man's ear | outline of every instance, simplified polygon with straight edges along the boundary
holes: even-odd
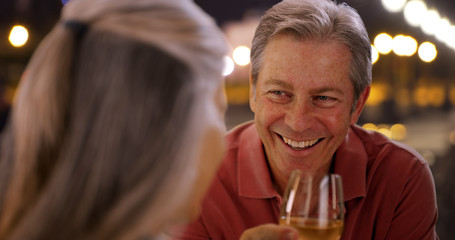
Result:
[[[362,111],[369,96],[370,92],[371,86],[367,86],[364,90],[360,95],[356,103],[356,105],[351,115],[351,125],[355,124],[357,121]]]
[[[253,80],[253,78],[251,70],[250,69],[249,76],[249,102],[250,108],[253,113],[255,112],[256,100],[256,89]]]

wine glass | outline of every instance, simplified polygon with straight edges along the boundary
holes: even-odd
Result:
[[[339,240],[342,234],[344,222],[344,203],[341,176],[336,174],[328,174],[321,176],[315,176],[304,174],[299,170],[294,170],[291,174],[283,199],[280,215],[279,224],[293,227],[297,229],[299,233],[299,240]]]

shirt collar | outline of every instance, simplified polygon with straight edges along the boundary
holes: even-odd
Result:
[[[348,131],[348,133],[345,139],[336,152],[334,166],[334,172],[342,176],[345,202],[346,201],[353,199],[357,197],[362,197],[366,196],[366,173],[368,157],[363,143],[356,133],[356,131],[359,131],[360,127],[353,125]]]
[[[239,195],[244,197],[253,198],[270,198],[277,197],[278,193],[274,189],[268,165],[266,160],[262,142],[258,134],[254,122],[249,122],[250,126],[246,128],[239,140],[238,165],[237,164],[238,187]],[[360,127],[353,126],[348,131],[346,138],[337,150],[335,158],[334,172],[341,175],[343,180],[344,194],[345,201],[366,195],[366,172],[368,156],[360,138],[356,134],[354,130]]]

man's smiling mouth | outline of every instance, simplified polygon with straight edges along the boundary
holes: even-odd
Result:
[[[316,139],[304,141],[298,141],[287,138],[283,136],[281,136],[284,142],[288,145],[295,150],[302,150],[307,149],[313,146],[323,139]]]

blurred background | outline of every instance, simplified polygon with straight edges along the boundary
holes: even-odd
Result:
[[[455,0],[346,0],[345,2],[356,9],[364,21],[370,37],[374,62],[373,71],[373,82],[370,97],[358,123],[365,128],[381,132],[392,139],[408,144],[421,153],[429,163],[434,175],[437,191],[439,210],[438,233],[441,239],[453,239],[455,232],[451,221],[455,216],[455,181],[452,177],[455,170]],[[62,4],[60,0],[0,0],[0,128],[4,124],[15,90],[30,56],[41,40],[58,20]],[[248,93],[249,49],[254,30],[262,14],[279,0],[231,0],[227,1],[195,0],[197,4],[212,16],[223,30],[230,45],[230,51],[226,58],[226,90],[229,104],[226,120],[227,127],[231,128],[239,123],[253,119],[248,103]]]

